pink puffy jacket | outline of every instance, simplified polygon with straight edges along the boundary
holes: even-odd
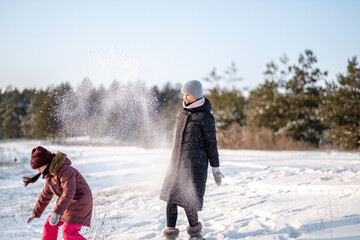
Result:
[[[92,194],[89,186],[84,178],[80,173],[80,172],[71,166],[71,161],[62,152],[57,152],[50,165],[49,172],[45,177],[46,181],[45,187],[40,195],[33,212],[35,217],[39,218],[51,200],[54,194],[59,197],[55,207],[53,210],[56,213],[61,215],[60,221],[62,221],[71,224],[90,226],[92,214],[93,203]]]

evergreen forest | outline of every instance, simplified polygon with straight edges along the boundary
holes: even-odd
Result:
[[[304,50],[295,62],[290,62],[286,54],[277,61],[272,61],[266,65],[263,82],[254,89],[248,90],[248,94],[244,95],[244,89],[228,86],[241,81],[236,64],[232,63],[224,72],[218,72],[216,68],[201,80],[212,87],[204,90],[205,96],[210,100],[217,127],[218,142],[219,148],[281,150],[316,149],[327,148],[350,151],[360,151],[360,68],[356,56],[349,58],[345,70],[337,74],[336,79],[329,79],[326,70],[319,69],[316,56],[311,50]],[[67,83],[45,89],[25,89],[21,91],[10,86],[5,89],[0,89],[0,139],[46,139],[57,141],[62,138],[87,136],[93,139],[98,138],[116,139],[125,144],[139,143],[156,146],[160,136],[168,141],[172,136],[177,113],[181,108],[181,85],[176,83],[168,83],[161,87],[157,86],[146,87],[141,81],[130,83],[121,83],[115,80],[109,88],[102,87],[94,87],[89,79],[84,79],[77,89]]]

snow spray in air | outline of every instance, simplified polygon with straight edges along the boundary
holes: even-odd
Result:
[[[60,97],[57,98],[57,108],[55,114],[64,136],[69,137],[87,137],[93,143],[96,141],[105,140],[106,144],[110,141],[122,144],[139,144],[148,146],[155,143],[154,138],[161,136],[159,126],[156,120],[157,116],[156,111],[157,102],[153,94],[147,90],[144,84],[140,81],[132,78],[137,76],[133,74],[127,75],[123,73],[128,69],[134,69],[129,67],[127,62],[122,58],[116,55],[112,50],[109,57],[102,56],[101,61],[95,65],[101,66],[102,71],[110,69],[104,72],[104,76],[109,76],[109,71],[113,71],[118,67],[120,75],[112,74],[117,77],[121,76],[125,78],[123,82],[114,81],[108,90],[103,87],[94,88],[90,80],[86,79],[78,86],[76,90],[69,90]],[[124,62],[126,67],[122,67]]]

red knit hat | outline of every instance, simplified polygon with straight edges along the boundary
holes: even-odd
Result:
[[[49,164],[53,157],[53,155],[51,152],[44,148],[40,146],[38,146],[32,150],[31,159],[30,163],[32,168],[35,169],[36,169],[43,166]]]

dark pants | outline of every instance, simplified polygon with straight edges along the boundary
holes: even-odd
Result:
[[[176,225],[177,218],[178,212],[177,205],[175,204],[168,203],[167,206],[166,210],[167,222],[167,227],[175,227]],[[189,224],[192,227],[198,224],[198,213],[196,210],[187,208],[184,208]]]

